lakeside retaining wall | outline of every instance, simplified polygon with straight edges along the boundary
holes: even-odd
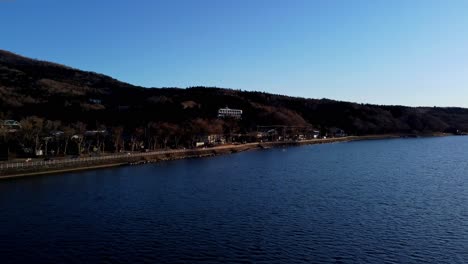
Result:
[[[72,159],[60,159],[45,161],[17,162],[9,163],[0,163],[0,178],[9,178],[17,176],[30,176],[39,174],[60,173],[71,171],[91,169],[102,167],[120,166],[130,164],[136,164],[169,160],[213,156],[238,152],[254,149],[260,149],[283,146],[296,146],[314,144],[324,144],[328,143],[375,139],[392,138],[401,137],[394,135],[376,135],[378,136],[345,137],[339,138],[320,139],[297,141],[265,142],[218,146],[213,148],[191,149],[166,150],[149,152],[135,153],[123,153],[92,157],[83,157]]]

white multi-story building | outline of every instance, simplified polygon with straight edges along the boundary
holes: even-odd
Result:
[[[238,109],[231,109],[227,107],[226,108],[222,108],[218,110],[218,118],[224,118],[229,117],[239,119],[243,118],[242,117],[242,110]]]

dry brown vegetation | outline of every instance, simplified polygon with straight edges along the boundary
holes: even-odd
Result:
[[[77,138],[72,141],[69,137],[74,134],[81,134],[87,129],[105,129],[110,135],[109,143],[99,139],[99,146],[116,151],[124,147],[136,148],[141,142],[152,148],[163,148],[168,146],[191,145],[200,135],[221,133],[226,134],[251,132],[261,125],[274,125],[311,126],[321,131],[333,128],[340,128],[351,134],[357,135],[370,134],[452,132],[458,130],[468,131],[468,109],[458,108],[384,106],[343,102],[324,99],[319,100],[285,96],[266,93],[204,87],[194,87],[185,89],[173,88],[142,88],[118,81],[105,75],[82,71],[58,64],[30,59],[0,50],[0,118],[22,120],[25,128],[24,133],[19,136],[29,147],[36,147],[35,137],[38,133],[42,136],[50,132],[51,124],[59,124],[54,126],[68,135],[57,146],[58,152],[65,152],[80,148],[85,148],[86,139]],[[217,119],[218,108],[226,106],[243,110],[243,120],[223,120]],[[34,119],[41,119],[43,123],[42,128],[40,122]]]

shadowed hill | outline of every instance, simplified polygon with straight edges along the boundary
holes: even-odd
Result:
[[[29,116],[37,116],[50,120],[58,120],[65,124],[71,124],[79,121],[88,124],[88,127],[105,126],[123,126],[128,129],[144,126],[151,122],[164,122],[181,125],[190,123],[196,125],[201,120],[210,124],[216,123],[217,109],[227,106],[244,110],[243,120],[237,122],[238,129],[242,131],[250,131],[255,129],[257,125],[311,125],[319,129],[338,127],[354,134],[405,133],[438,132],[459,129],[468,131],[468,110],[461,108],[446,108],[390,106],[383,106],[335,101],[325,99],[317,100],[254,92],[216,88],[196,87],[186,89],[170,88],[144,88],[121,82],[110,77],[92,72],[87,72],[58,64],[26,58],[6,51],[0,51],[0,118],[20,120]]]

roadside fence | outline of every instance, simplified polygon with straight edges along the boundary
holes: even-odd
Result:
[[[150,156],[159,155],[180,153],[190,151],[190,150],[181,149],[177,150],[168,150],[145,152],[133,152],[121,153],[108,155],[89,157],[66,158],[62,159],[46,160],[38,161],[36,160],[20,162],[8,162],[0,163],[0,170],[27,168],[40,167],[53,166],[62,165],[77,164],[109,160],[130,158],[134,158]]]

